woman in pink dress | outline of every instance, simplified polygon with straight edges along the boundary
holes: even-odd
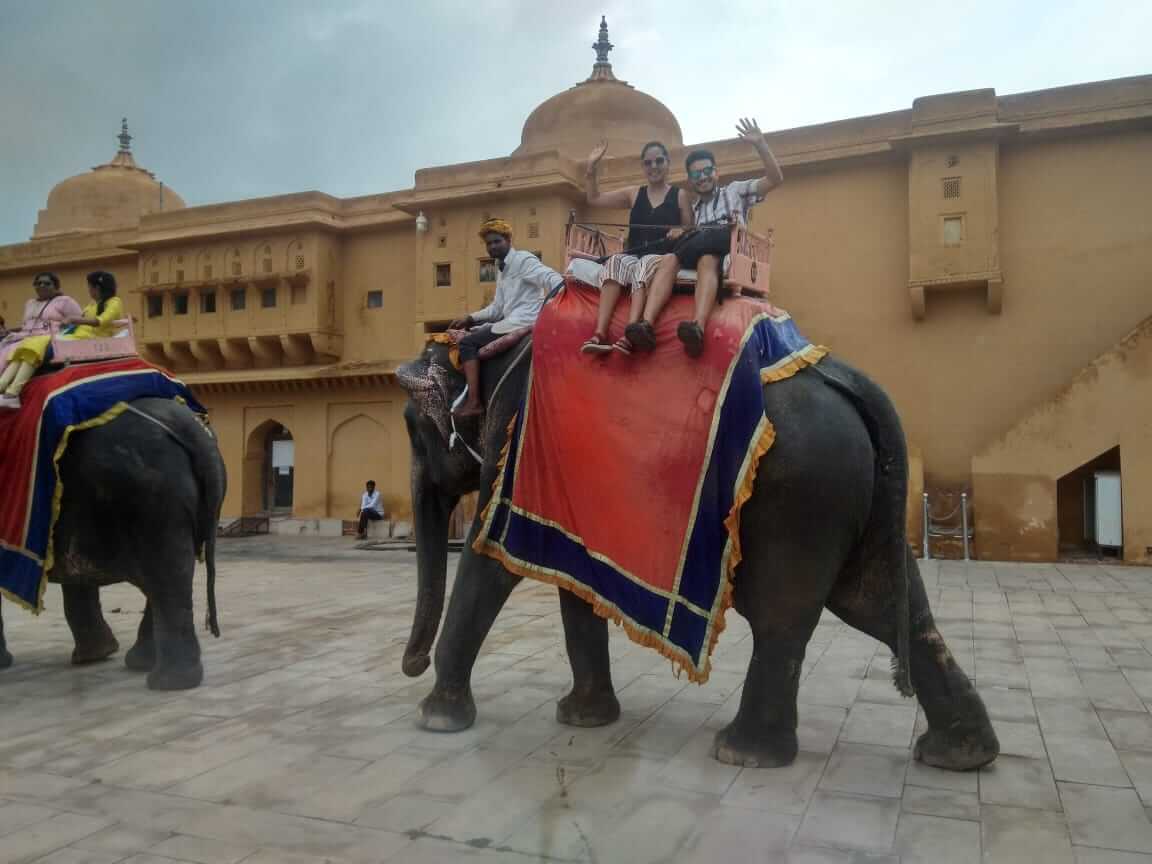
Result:
[[[33,282],[36,297],[25,304],[23,323],[20,329],[7,332],[0,341],[0,369],[5,365],[9,355],[25,337],[47,334],[51,323],[61,324],[69,319],[82,316],[82,309],[76,300],[61,293],[59,278],[52,272],[36,273]]]

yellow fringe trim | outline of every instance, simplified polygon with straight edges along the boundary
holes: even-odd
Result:
[[[787,360],[761,371],[761,380],[763,384],[773,383],[792,377],[802,370],[819,362],[829,353],[829,349],[824,346],[809,345],[794,354]]]
[[[59,469],[59,462],[63,456],[72,433],[108,424],[126,410],[128,404],[122,401],[117,403],[99,416],[78,424],[69,425],[65,428],[52,458],[53,469],[56,479],[56,484],[53,496],[48,537],[48,543],[37,594],[37,601],[34,606],[6,589],[0,588],[0,594],[20,607],[39,615],[43,610],[43,598],[48,582],[48,575],[54,567],[54,529],[59,517],[63,493],[63,483]]]

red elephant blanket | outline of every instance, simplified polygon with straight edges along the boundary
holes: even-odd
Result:
[[[531,379],[474,548],[502,562],[511,572],[565,587],[592,603],[598,614],[621,624],[634,641],[656,648],[699,683],[708,678],[711,654],[730,603],[731,576],[740,559],[739,511],[751,493],[760,458],[773,444],[774,430],[764,411],[763,384],[789,377],[827,353],[802,338],[787,313],[759,300],[729,299],[716,310],[706,328],[706,349],[699,359],[688,358],[675,334],[678,321],[692,317],[692,297],[674,297],[657,326],[657,349],[651,354],[588,356],[578,350],[594,329],[598,293],[570,279],[561,294],[545,306],[535,326]],[[612,333],[623,332],[625,301],[613,317]]]

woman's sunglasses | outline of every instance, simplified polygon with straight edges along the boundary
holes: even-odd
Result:
[[[666,158],[662,156],[651,159],[643,159],[642,163],[646,168],[663,166],[666,162]]]

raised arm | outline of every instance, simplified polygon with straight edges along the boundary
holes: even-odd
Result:
[[[631,190],[623,189],[605,193],[599,192],[597,176],[598,165],[607,150],[607,142],[601,142],[589,155],[585,176],[585,183],[586,201],[589,206],[599,208],[626,209],[632,206]]]
[[[761,198],[783,182],[783,175],[780,167],[768,144],[766,137],[759,127],[755,119],[742,118],[736,127],[740,137],[752,144],[762,159],[766,170],[766,175],[756,181],[756,192]]]

